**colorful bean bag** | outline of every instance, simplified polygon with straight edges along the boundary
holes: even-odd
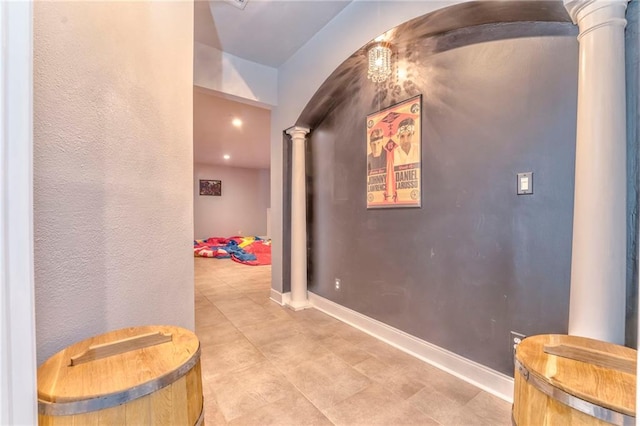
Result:
[[[194,240],[194,256],[200,257],[219,258],[230,258],[235,261],[241,263],[254,266],[259,265],[271,265],[271,241],[267,239],[263,239],[259,237],[247,237],[235,236],[230,238],[212,237],[205,240]]]

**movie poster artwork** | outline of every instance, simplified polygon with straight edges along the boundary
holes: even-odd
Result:
[[[368,115],[366,124],[367,132],[367,208],[421,207],[421,95],[412,98],[380,111]]]

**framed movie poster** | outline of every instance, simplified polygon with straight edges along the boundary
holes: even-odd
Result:
[[[422,96],[419,95],[377,112],[368,115],[366,120],[367,136],[367,208],[421,207],[421,106]]]
[[[199,180],[200,188],[200,195],[221,196],[221,180]]]

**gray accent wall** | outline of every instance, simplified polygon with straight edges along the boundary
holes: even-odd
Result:
[[[283,240],[282,242],[284,255],[282,259],[282,294],[291,291],[291,209],[292,163],[292,138],[283,131],[283,180],[282,184],[283,190],[283,219],[282,230]]]
[[[627,256],[626,286],[627,294],[625,340],[625,345],[637,348],[638,330],[638,148],[640,131],[638,118],[640,109],[639,95],[640,73],[640,3],[635,0],[629,3],[627,9],[627,21],[625,50],[626,56],[627,122]]]
[[[339,96],[325,97],[326,109],[313,111],[319,121],[310,123],[313,129],[309,139],[310,291],[323,297],[503,373],[513,375],[509,331],[526,334],[567,333],[572,230],[578,55],[575,27],[567,23],[522,23],[469,27],[414,41],[397,55],[408,64],[408,80],[376,86],[361,72],[342,87]],[[422,94],[422,208],[366,210],[366,115],[418,94]],[[533,172],[534,195],[516,196],[516,173]],[[341,291],[334,290],[334,278],[341,278]]]

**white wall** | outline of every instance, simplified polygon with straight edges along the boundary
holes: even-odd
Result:
[[[192,184],[193,2],[34,2],[34,199],[37,354],[39,363],[73,342],[105,331],[127,326],[161,323],[194,328],[192,233]]]
[[[277,104],[277,69],[246,60],[201,43],[196,42],[194,52],[194,85],[202,87],[232,96],[236,99],[254,102],[258,105],[268,107]]]
[[[402,23],[435,10],[462,2],[455,1],[354,1],[330,22],[278,69],[278,106],[272,110],[271,143],[271,197],[272,261],[272,288],[282,292],[282,235],[283,231],[282,214],[282,169],[283,165],[282,132],[293,125],[312,96],[335,68],[357,50],[382,33]]]
[[[209,237],[252,236],[265,236],[267,232],[267,212],[270,197],[269,170],[265,169],[254,169],[207,165],[196,163],[194,167],[194,239],[204,239]],[[222,181],[222,196],[199,196],[199,183],[200,179],[208,180],[213,179]]]

